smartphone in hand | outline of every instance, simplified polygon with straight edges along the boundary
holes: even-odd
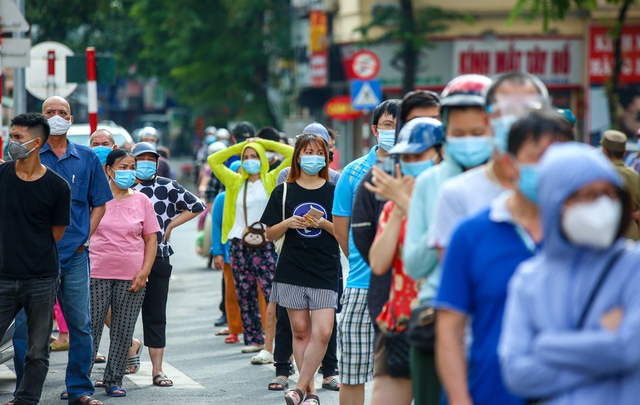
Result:
[[[321,211],[313,207],[311,207],[311,209],[306,214],[317,220],[321,219],[324,215]]]

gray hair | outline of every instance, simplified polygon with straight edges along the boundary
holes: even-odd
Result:
[[[95,135],[101,132],[106,134],[108,137],[110,142],[114,145],[115,145],[115,139],[112,133],[106,129],[98,129],[90,136],[89,143],[91,144],[93,140]]]

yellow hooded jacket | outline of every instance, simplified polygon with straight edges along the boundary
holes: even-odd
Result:
[[[239,174],[226,167],[223,163],[236,154],[242,157],[246,148],[252,148],[258,153],[261,163],[260,178],[269,197],[276,185],[278,174],[286,167],[290,167],[294,149],[290,146],[277,142],[261,139],[257,139],[252,142],[243,142],[232,146],[209,156],[207,160],[212,170],[215,175],[225,187],[226,193],[222,226],[222,243],[226,243],[228,239],[228,235],[235,221],[236,209],[236,201],[243,184],[248,179],[249,175],[242,167],[242,173]],[[286,159],[275,169],[269,172],[269,164],[264,151],[270,150],[280,154]]]

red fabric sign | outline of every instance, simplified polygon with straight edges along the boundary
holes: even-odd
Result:
[[[614,42],[610,35],[610,28],[602,26],[591,26],[589,29],[589,40],[588,75],[590,83],[605,83],[613,75],[614,57]],[[640,83],[640,26],[625,26],[622,31],[621,46],[622,50],[623,64],[620,76],[620,83]]]

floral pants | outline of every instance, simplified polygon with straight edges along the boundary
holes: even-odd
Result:
[[[264,340],[258,296],[258,282],[262,290],[266,301],[269,302],[273,279],[275,272],[277,257],[273,243],[269,242],[265,247],[256,249],[245,247],[240,239],[235,238],[230,241],[230,260],[243,327],[244,345],[264,345]]]

